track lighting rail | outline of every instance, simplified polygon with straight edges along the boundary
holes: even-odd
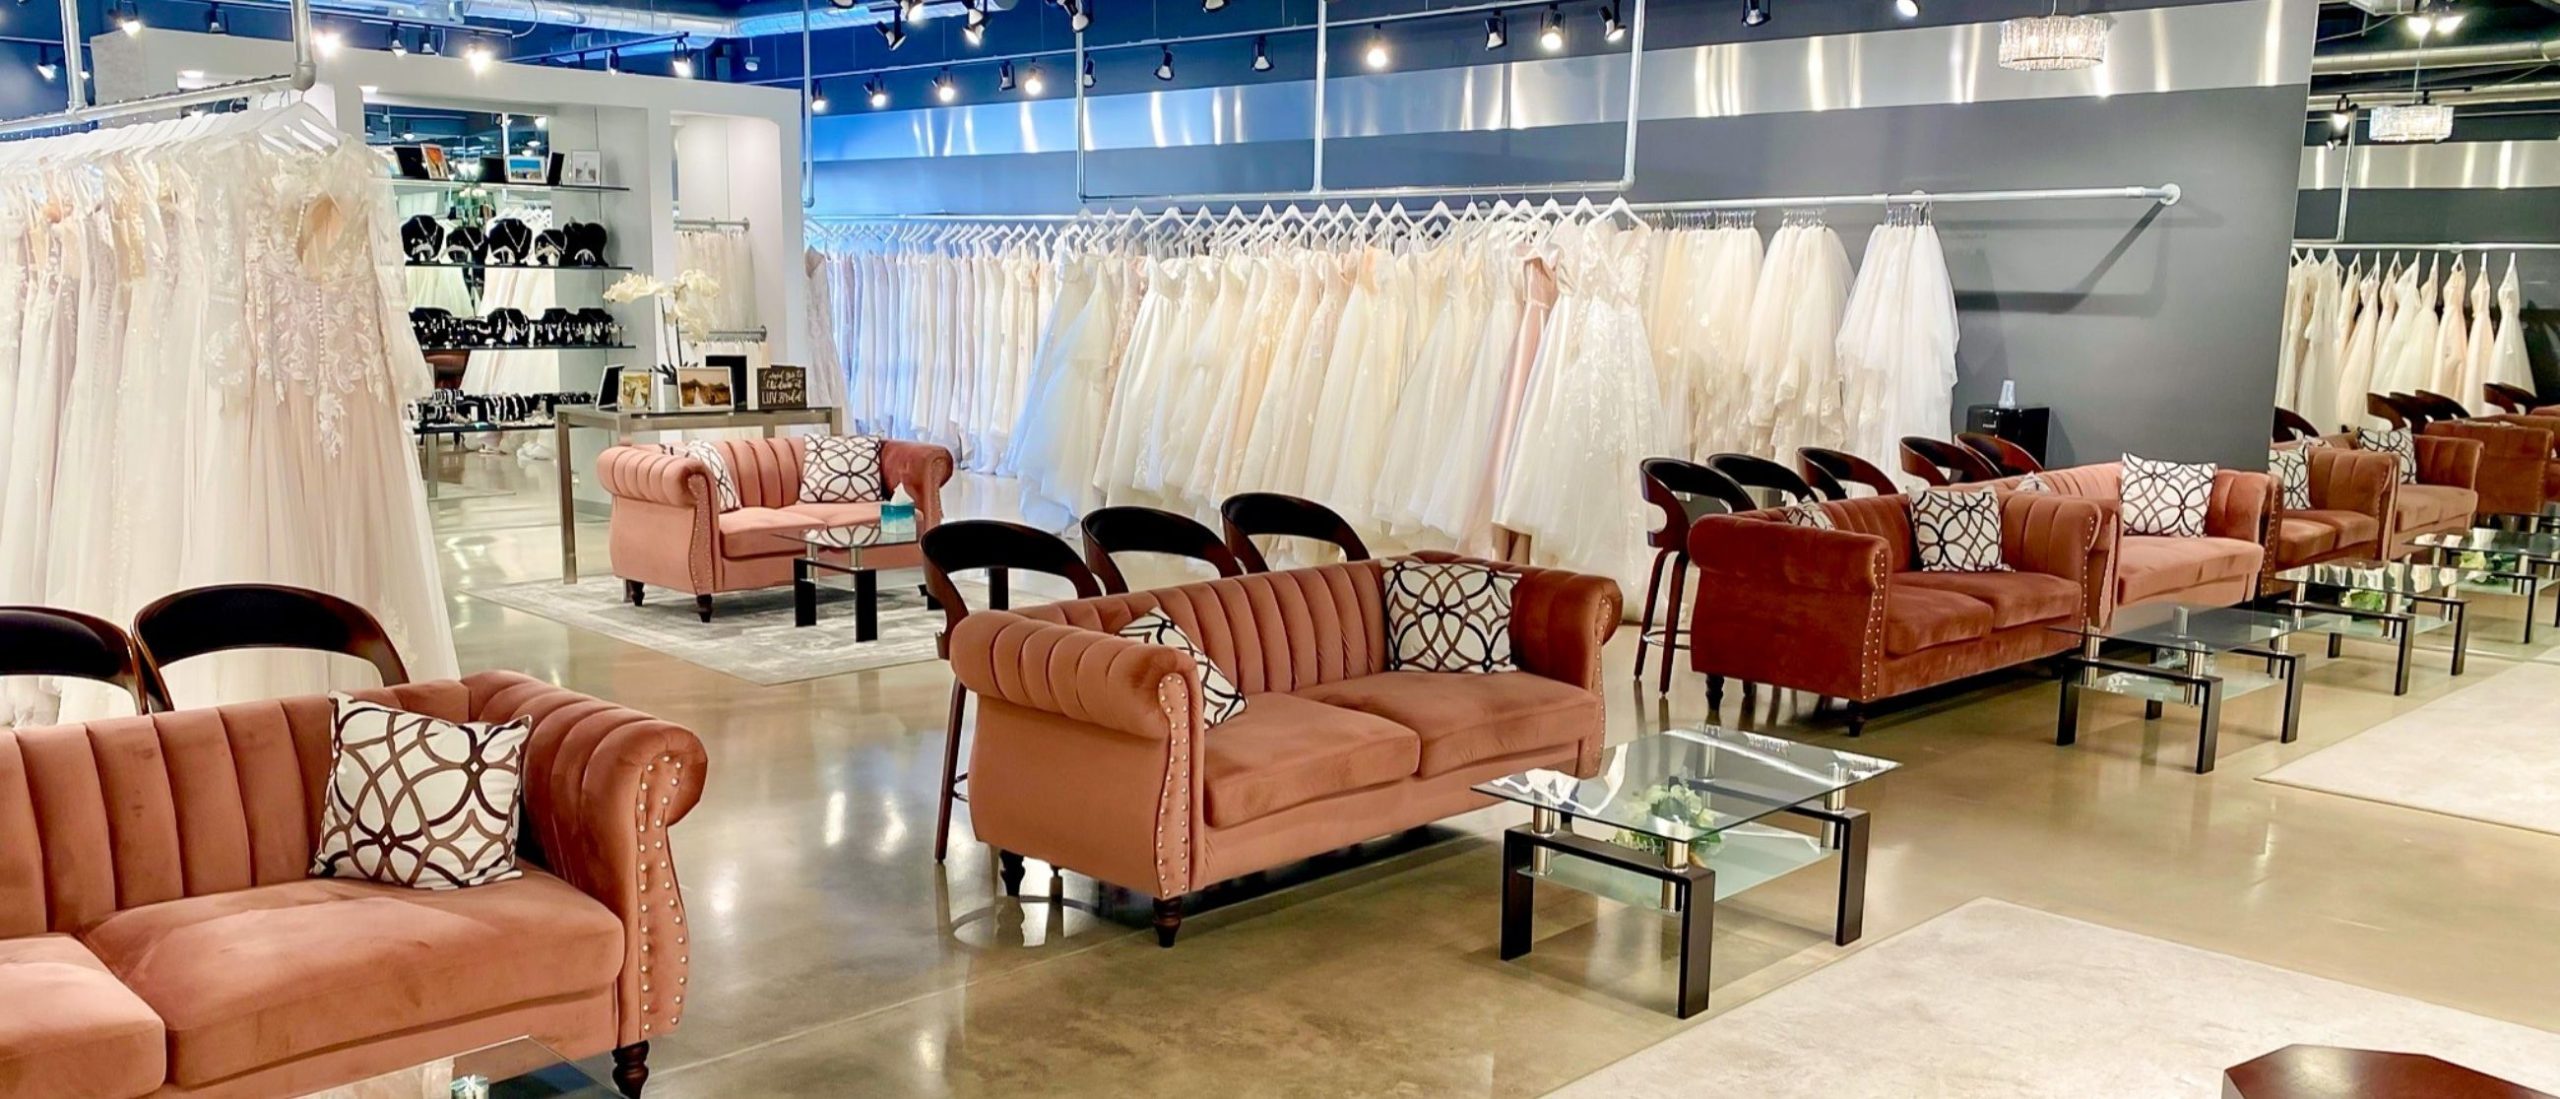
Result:
[[[84,125],[132,115],[171,110],[275,92],[303,92],[315,85],[318,71],[313,57],[313,31],[309,0],[292,0],[289,7],[294,59],[293,69],[289,74],[142,97],[113,104],[95,105],[86,104],[86,66],[80,33],[79,0],[61,0],[63,64],[61,77],[68,103],[64,111],[0,122],[0,135]]]

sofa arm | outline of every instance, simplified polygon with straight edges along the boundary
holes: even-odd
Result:
[[[2477,511],[2488,514],[2538,514],[2543,502],[2543,471],[2552,451],[2552,437],[2549,431],[2509,424],[2472,421],[2444,421],[2427,424],[2422,440],[2420,481],[2431,484],[2459,482],[2437,481],[2428,476],[2425,442],[2436,440],[2466,440],[2479,445],[2472,479],[2465,487],[2474,488],[2478,496]]]
[[[2269,528],[2279,497],[2275,480],[2265,473],[2224,469],[2218,470],[2209,496],[2205,529],[2208,536],[2246,541],[2264,546],[2270,542]]]
[[[2556,446],[2560,446],[2560,415],[2499,413],[2474,417],[2472,422],[2506,424],[2545,431],[2552,434]],[[2555,453],[2553,457],[2560,458],[2560,453]]]
[[[938,525],[942,517],[941,491],[954,475],[955,461],[949,449],[934,444],[891,439],[883,442],[881,456],[884,480],[890,488],[904,487],[916,504],[918,531],[928,530]]]
[[[949,649],[953,672],[963,686],[981,696],[1143,738],[1161,740],[1170,737],[1163,693],[1170,679],[1183,683],[1182,702],[1189,712],[1198,713],[1201,703],[1198,668],[1190,657],[1174,649],[1075,626],[1044,622],[1004,611],[986,610],[967,614],[952,631]]]
[[[2103,621],[2108,614],[2113,585],[2112,555],[2099,547],[2113,545],[2113,510],[2090,499],[2050,493],[2012,493],[2002,496],[2002,561],[2017,570],[2064,577],[2082,588],[2085,621]]]
[[[1812,591],[1864,595],[1881,587],[1892,563],[1883,538],[1851,531],[1801,527],[1753,516],[1707,516],[1691,527],[1687,551],[1701,571],[1719,573],[1739,582]]]
[[[1701,575],[1689,625],[1693,670],[1712,676],[1729,676],[1861,701],[1874,699],[1883,655],[1884,614],[1893,555],[1882,537],[1842,530],[1820,530],[1741,516],[1710,516],[1691,527],[1688,552]]]
[[[2332,447],[2310,447],[2306,451],[2310,498],[2315,509],[2346,511],[2371,516],[2387,530],[2398,476],[2398,461],[2388,454]]]
[[[683,454],[670,454],[656,448],[616,445],[599,452],[596,464],[599,483],[609,495],[691,510],[715,498],[708,466],[698,458]]]
[[[525,833],[546,869],[607,906],[625,925],[625,959],[617,986],[617,1043],[625,1046],[663,1036],[681,1022],[689,961],[689,931],[673,866],[668,830],[698,803],[707,777],[707,758],[699,738],[683,727],[512,672],[492,671],[466,676],[474,721],[533,720],[524,758]]]
[[[2418,464],[2417,482],[2423,484],[2476,489],[2480,461],[2484,447],[2478,440],[2444,435],[2422,435],[2413,439]]]

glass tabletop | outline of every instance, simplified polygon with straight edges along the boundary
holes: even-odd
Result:
[[[2483,570],[2452,565],[2422,564],[2410,561],[2344,560],[2285,569],[2276,573],[2277,580],[2314,586],[2399,595],[2441,596],[2484,576]]]
[[[2148,646],[2212,653],[2259,646],[2294,633],[2329,628],[2341,620],[2338,616],[2309,611],[2274,612],[2178,604],[2146,604],[2118,609],[2110,622],[2103,626],[2055,626],[2059,631]]]
[[[1604,749],[1595,776],[1585,779],[1558,770],[1531,770],[1476,785],[1477,792],[1671,841],[1702,839],[1776,812],[1813,801],[1898,767],[1893,761],[1828,749],[1771,736],[1712,727],[1650,735]]]
[[[889,530],[876,518],[855,523],[803,531],[799,537],[812,552],[827,550],[847,550],[872,547],[914,544],[919,539],[914,524],[909,522],[902,529]]]
[[[2420,544],[2448,551],[2473,551],[2487,553],[2504,553],[2545,560],[2560,560],[2560,534],[2479,528],[2464,532],[2453,532],[2419,535],[2412,540]]]

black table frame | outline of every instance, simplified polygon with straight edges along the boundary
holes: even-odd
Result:
[[[2519,585],[2523,586],[2522,596],[2526,604],[2522,622],[2522,644],[2533,644],[2537,627],[2538,599],[2560,576],[2560,558],[2518,550],[2478,549],[2420,543],[2435,552],[2437,561],[2442,564],[2450,557],[2466,552],[2513,557],[2523,567],[2518,570],[2487,568],[2477,570],[2483,577],[2506,584],[2511,589]],[[2560,629],[2560,600],[2554,600],[2553,626]]]
[[[795,627],[810,627],[816,625],[818,587],[813,572],[820,569],[853,576],[856,599],[856,641],[861,642],[875,641],[878,633],[878,577],[876,568],[850,563],[839,563],[816,558],[805,552],[793,560],[793,579]]]
[[[2413,611],[2379,611],[2311,601],[2304,591],[2305,585],[2297,584],[2294,597],[2274,597],[2265,604],[2278,611],[2334,614],[2352,618],[2385,622],[2386,637],[2396,645],[2394,695],[2408,694],[2418,614]],[[2382,592],[2390,599],[2433,605],[2449,609],[2453,626],[2449,672],[2454,677],[2464,676],[2467,666],[2468,634],[2468,601],[2460,597]],[[2334,659],[2342,655],[2344,634],[2328,634],[2328,655]]]
[[[1704,1011],[1708,1005],[1714,919],[1715,871],[1687,856],[1688,841],[1665,841],[1681,855],[1668,857],[1572,833],[1571,818],[1558,811],[1533,806],[1533,823],[1505,830],[1500,958],[1508,962],[1532,951],[1535,879],[1530,872],[1539,851],[1585,859],[1657,879],[1667,884],[1681,923],[1676,1016],[1685,1019]],[[1839,854],[1839,880],[1834,944],[1845,946],[1862,936],[1870,825],[1866,811],[1807,802],[1782,807],[1782,811],[1824,822],[1827,839]]]
[[[2058,656],[2061,686],[2055,744],[2068,747],[2076,743],[2083,692],[2089,689],[2084,681],[2089,673],[2119,672],[2181,684],[2193,689],[2199,714],[2197,755],[2193,771],[2200,775],[2212,772],[2217,764],[2221,709],[2224,699],[2222,677],[2200,669],[2192,660],[2188,669],[2107,659],[2094,654],[2100,635],[2087,635],[2081,653]],[[2283,744],[2297,741],[2301,697],[2300,654],[2254,646],[2224,650],[2229,655],[2263,658],[2284,684],[2284,700],[2279,739]],[[2157,719],[2165,712],[2162,700],[2146,699],[2145,719]]]

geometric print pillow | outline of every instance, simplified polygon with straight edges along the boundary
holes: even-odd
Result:
[[[1511,630],[1514,592],[1519,575],[1477,564],[1398,561],[1390,564],[1385,573],[1385,621],[1389,644],[1388,669],[1486,674],[1517,671]]]
[[[715,486],[718,511],[724,513],[740,510],[742,504],[733,475],[721,450],[713,443],[706,441],[694,441],[685,445],[684,454],[701,460],[706,464]]]
[[[1959,490],[1926,488],[1910,500],[1910,514],[1921,572],[1977,572],[2010,571],[2001,554],[2001,505],[1995,489]]]
[[[878,502],[887,498],[881,461],[882,439],[876,436],[824,436],[812,436],[805,441],[799,500],[805,503],[851,503]]]
[[[1214,727],[1243,712],[1245,707],[1244,696],[1208,655],[1194,643],[1170,617],[1158,608],[1136,618],[1117,630],[1118,636],[1149,644],[1162,645],[1184,653],[1192,658],[1200,671],[1203,694],[1204,727]]]
[[[311,876],[357,878],[420,889],[456,889],[520,877],[515,860],[523,749],[530,732],[530,717],[503,723],[445,721],[333,693],[332,764],[319,841],[309,870]]]
[[[2286,510],[2307,510],[2312,508],[2307,452],[2299,447],[2279,450],[2270,449],[2268,471],[2280,486],[2280,507]]]
[[[2121,513],[2127,534],[2192,538],[2204,536],[2216,466],[2210,463],[2190,464],[2150,460],[2127,454],[2123,456],[2120,486]]]
[[[2355,444],[2358,449],[2393,454],[2399,461],[2400,484],[2417,484],[2418,462],[2411,433],[2405,429],[2383,429],[2357,428]]]
[[[1807,501],[1787,505],[1778,509],[1783,519],[1788,525],[1827,530],[1836,530],[1837,526],[1819,502]]]
[[[2053,491],[2038,472],[2030,471],[2022,476],[2013,486],[2012,491],[2023,493],[2049,493]]]

